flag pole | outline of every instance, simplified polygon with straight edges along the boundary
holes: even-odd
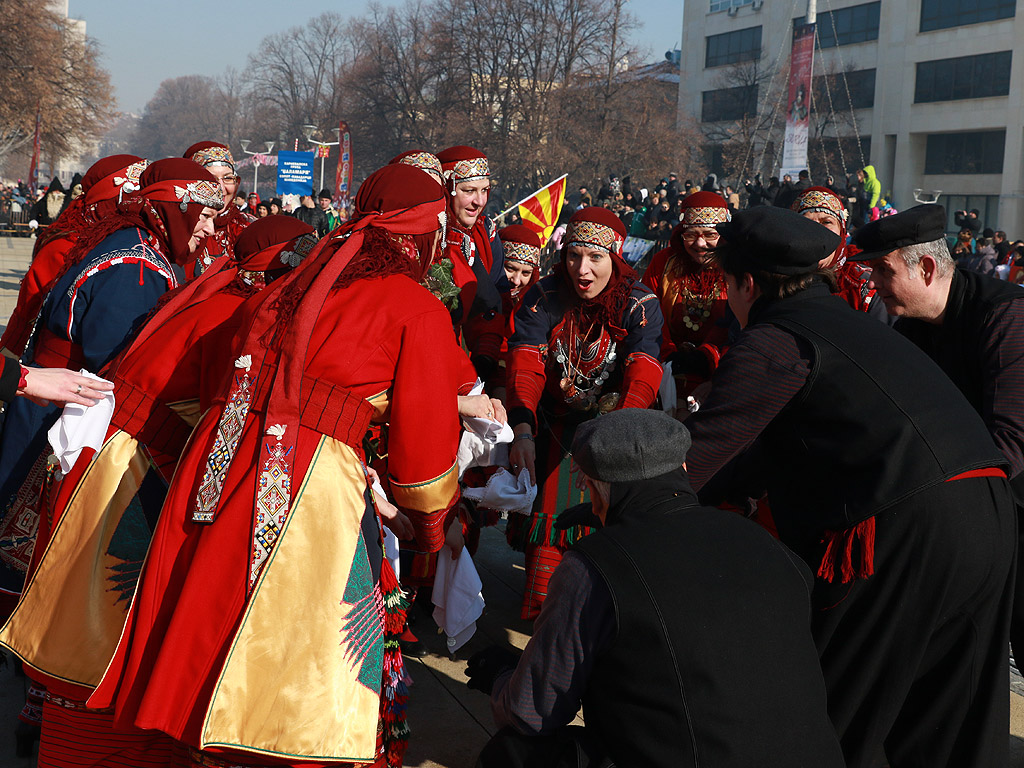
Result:
[[[524,198],[512,206],[503,211],[493,218],[497,220],[502,218],[510,212],[518,207],[519,205],[528,200],[544,189],[555,184],[563,179],[567,177],[568,173],[563,175],[550,182]]]

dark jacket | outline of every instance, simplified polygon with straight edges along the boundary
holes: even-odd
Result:
[[[300,206],[293,212],[293,216],[304,223],[315,228],[319,237],[322,237],[328,233],[330,229],[327,217],[321,209],[317,207],[310,207]]]
[[[605,527],[581,540],[574,549],[592,563],[611,593],[615,616],[615,638],[596,660],[582,701],[587,730],[596,733],[616,766],[714,766],[726,768],[755,765],[825,767],[844,765],[839,744],[827,715],[824,684],[810,630],[810,573],[803,564],[759,526],[733,513],[699,505],[682,469],[649,481],[612,484],[612,501]]]

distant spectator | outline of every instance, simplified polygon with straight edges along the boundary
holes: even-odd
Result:
[[[1001,265],[1009,263],[1010,259],[1010,254],[1012,247],[1008,240],[1004,231],[1000,230],[993,233],[993,243],[997,256],[997,263]]]
[[[957,239],[950,251],[953,258],[959,264],[973,254],[974,250],[974,240],[971,230],[963,227],[957,235]]]
[[[342,221],[337,211],[332,204],[333,195],[331,190],[324,188],[319,192],[317,200],[320,209],[324,214],[327,220],[328,231],[333,231]]]
[[[270,200],[269,205],[269,211],[270,215],[281,215],[284,211],[281,199],[276,197]]]
[[[671,207],[676,207],[677,205],[680,194],[680,187],[677,174],[673,173],[670,173],[668,179],[668,183],[665,191]]]
[[[973,209],[969,211],[960,210],[955,212],[954,217],[954,222],[958,227],[970,229],[972,234],[976,235],[981,232],[982,228],[981,222],[979,218],[980,213],[978,209]]]
[[[878,220],[880,213],[878,207],[878,202],[881,196],[881,184],[877,177],[875,167],[869,164],[864,166],[859,173],[859,177],[863,185],[866,201],[866,207],[869,213],[871,220]]]
[[[709,173],[701,187],[701,191],[720,192],[721,188],[718,182],[717,174],[713,173]]]
[[[739,195],[730,185],[726,185],[725,191],[725,195],[730,212],[734,212],[738,210],[740,205],[740,199]]]
[[[754,207],[767,204],[771,204],[766,190],[762,183],[761,174],[759,173],[755,175],[753,182],[749,179],[746,180],[744,186],[748,196],[748,207]]]
[[[794,183],[790,175],[785,174],[782,186],[775,198],[774,203],[775,207],[781,207],[790,208],[803,191],[809,188],[811,184],[808,171],[802,169],[798,175],[798,180]]]
[[[578,210],[592,205],[592,197],[587,187],[581,186],[579,189],[579,202],[576,210]]]
[[[270,215],[270,207],[268,203],[262,201],[256,204],[255,215],[259,218],[264,218]]]
[[[313,199],[312,195],[303,195],[300,199],[300,204],[293,214],[295,218],[312,227],[317,231],[318,236],[323,237],[329,230],[328,220],[326,215],[321,209],[317,207]]]
[[[957,264],[966,270],[989,276],[996,277],[996,252],[988,238],[981,237],[976,240],[974,253],[969,255]]]

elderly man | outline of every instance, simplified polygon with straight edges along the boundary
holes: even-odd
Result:
[[[481,753],[480,766],[577,765],[576,754],[582,751],[596,766],[603,757],[618,766],[799,766],[821,768],[843,765],[841,750],[826,713],[824,686],[809,628],[811,574],[802,563],[761,528],[731,512],[700,506],[689,484],[684,463],[690,440],[686,427],[660,411],[625,408],[587,422],[578,429],[571,452],[583,471],[601,529],[580,541],[560,562],[532,637],[520,661],[502,648],[488,648],[469,660],[470,686],[490,692],[495,720],[503,729]],[[583,701],[586,729],[567,727]]]
[[[931,360],[907,340],[830,293],[835,281],[818,263],[839,245],[837,235],[791,211],[757,206],[718,226],[721,237],[716,253],[725,274],[730,305],[744,330],[716,369],[708,402],[689,421],[694,443],[689,458],[690,475],[703,500],[715,489],[757,498],[766,489],[781,540],[816,570],[812,625],[828,692],[829,711],[850,768],[877,767],[883,748],[891,766],[977,767],[1005,764],[1008,723],[1008,668],[1006,650],[1015,561],[1015,513],[1002,458],[977,414]]]
[[[853,239],[862,252],[852,258],[864,261],[872,268],[872,281],[890,314],[898,318],[894,327],[928,354],[953,381],[982,418],[996,444],[1009,462],[1011,483],[1018,499],[1024,499],[1024,287],[955,267],[944,236],[945,211],[941,205],[921,205],[864,226]],[[1011,638],[1018,665],[1024,660],[1024,581],[1018,573],[1017,597],[1011,629]]]

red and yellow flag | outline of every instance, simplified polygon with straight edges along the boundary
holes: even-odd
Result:
[[[518,209],[524,226],[538,234],[542,248],[546,245],[554,230],[565,198],[567,174],[552,182],[518,204]]]

